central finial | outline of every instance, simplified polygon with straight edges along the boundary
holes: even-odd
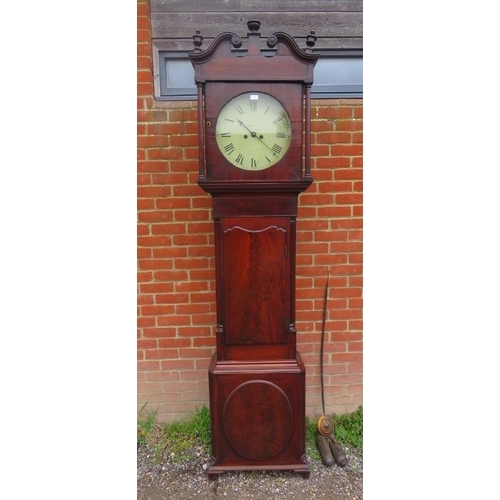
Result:
[[[256,32],[259,30],[261,23],[260,21],[256,20],[251,20],[247,22],[248,29],[252,32]]]

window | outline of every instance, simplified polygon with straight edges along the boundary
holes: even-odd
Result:
[[[197,93],[196,86],[194,82],[194,69],[186,53],[172,52],[163,51],[159,53],[159,69],[160,91],[155,97],[158,99],[183,100],[192,100],[197,98]]]
[[[311,98],[339,98],[343,97],[356,98],[363,98],[363,83],[362,50],[339,50],[318,50],[317,52],[321,55],[314,69],[314,83],[311,89]],[[196,86],[194,82],[194,70],[186,51],[160,51],[158,53],[158,77],[156,78],[155,97],[159,100],[195,100],[197,96]]]
[[[316,98],[337,98],[341,97],[362,98],[363,94],[363,76],[362,51],[356,51],[318,51],[321,55],[316,64],[314,70],[314,81],[311,91],[311,97]]]

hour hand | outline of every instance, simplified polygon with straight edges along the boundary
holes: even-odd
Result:
[[[257,137],[257,136],[256,132],[250,130],[241,120],[237,119],[238,123],[248,130],[250,133],[252,137]]]

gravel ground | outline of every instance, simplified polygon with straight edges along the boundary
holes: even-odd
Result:
[[[298,474],[287,472],[234,472],[222,474],[214,479],[209,479],[206,471],[209,461],[209,454],[201,448],[196,453],[196,458],[181,464],[177,464],[167,458],[162,464],[155,464],[152,458],[153,454],[146,446],[138,447],[137,458],[137,500],[191,500],[199,499],[208,500],[212,499],[243,500],[247,499],[260,500],[311,500],[317,499],[340,500],[359,500],[363,498],[363,467],[362,450],[342,446],[349,460],[344,469],[336,465],[329,468],[325,467],[322,462],[309,458],[309,462],[311,473],[309,479],[304,479]]]

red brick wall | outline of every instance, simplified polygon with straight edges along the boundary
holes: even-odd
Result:
[[[211,197],[197,186],[198,166],[197,114],[195,102],[154,102],[153,95],[150,27],[147,2],[138,1],[138,352],[138,407],[158,408],[159,420],[177,419],[208,403],[208,362],[215,348],[215,281]],[[325,406],[328,413],[354,411],[362,401],[362,100],[337,99],[333,100],[312,100],[312,172],[315,182],[307,191],[300,195],[297,228],[296,324],[298,333],[298,350],[302,353],[306,366],[306,413],[311,416],[322,414],[319,361],[324,288],[328,269],[330,277],[324,360]]]

